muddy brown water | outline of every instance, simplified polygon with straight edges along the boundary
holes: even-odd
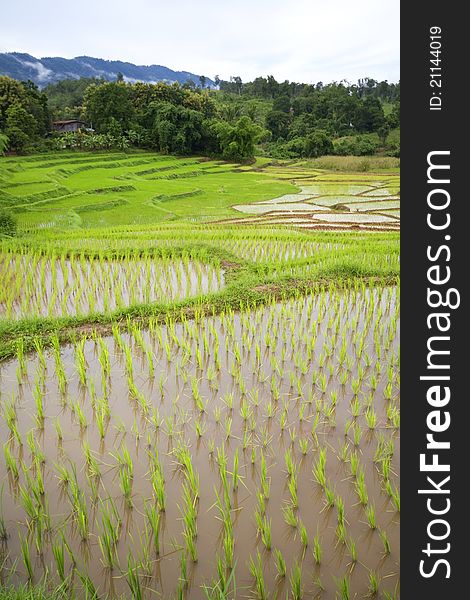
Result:
[[[78,570],[89,575],[104,596],[130,595],[126,577],[128,551],[138,561],[143,555],[142,538],[145,527],[144,500],[152,500],[148,453],[158,452],[165,476],[166,510],[162,515],[160,556],[150,551],[151,573],[140,578],[146,597],[175,598],[180,576],[180,562],[185,546],[181,516],[183,473],[176,463],[174,448],[179,444],[187,445],[200,480],[200,496],[197,506],[197,563],[188,560],[188,586],[183,595],[189,598],[205,598],[202,586],[217,580],[217,556],[223,557],[222,526],[215,503],[221,484],[215,449],[225,446],[228,471],[232,471],[233,458],[238,447],[241,484],[231,494],[232,518],[235,541],[235,592],[228,597],[256,597],[248,559],[259,551],[262,558],[267,592],[271,598],[291,597],[289,571],[296,560],[302,567],[303,598],[335,599],[338,579],[348,574],[353,599],[367,596],[369,570],[377,572],[381,591],[395,592],[399,581],[399,516],[387,494],[374,457],[379,437],[394,441],[391,480],[395,488],[399,482],[399,435],[387,419],[387,406],[399,404],[397,290],[391,287],[381,291],[326,294],[244,312],[142,330],[143,345],[152,352],[155,371],[151,376],[148,357],[132,333],[122,333],[122,341],[132,349],[134,383],[162,419],[158,429],[130,395],[124,353],[113,336],[102,339],[109,350],[111,369],[107,390],[111,415],[102,441],[93,414],[92,397],[101,398],[103,374],[99,359],[100,346],[95,339],[85,341],[87,387],[79,382],[73,345],[60,349],[68,384],[65,394],[59,391],[55,360],[50,351],[45,352],[45,367],[36,355],[26,357],[26,375],[20,376],[16,359],[0,365],[2,411],[7,403],[14,403],[23,446],[10,438],[5,416],[0,419],[0,437],[31,475],[34,471],[26,435],[30,430],[45,456],[42,472],[51,525],[41,555],[36,552],[19,493],[19,486],[29,487],[21,468],[18,482],[7,472],[4,458],[0,459],[0,480],[3,487],[3,513],[9,538],[2,545],[3,563],[2,576],[14,582],[26,581],[26,572],[22,562],[18,532],[29,538],[36,581],[46,571],[57,573],[49,541],[60,539],[61,530],[76,557]],[[375,430],[368,429],[363,408],[356,421],[363,434],[356,449],[364,470],[370,504],[375,506],[378,529],[371,530],[355,490],[349,463],[339,459],[340,448],[346,441],[354,449],[352,428],[345,437],[345,424],[351,420],[354,395],[350,384],[362,368],[364,377],[357,396],[361,403],[370,395],[378,418]],[[87,441],[100,467],[99,498],[114,498],[123,522],[117,552],[120,567],[105,568],[99,546],[100,502],[93,499],[87,476],[82,442]],[[345,504],[347,537],[357,544],[358,562],[352,566],[349,549],[336,538],[337,508],[325,506],[325,494],[311,473],[321,448],[327,448],[327,480]],[[55,464],[76,465],[78,485],[86,493],[90,527],[88,539],[82,542],[73,523],[67,490],[58,479]],[[303,550],[298,531],[285,523],[281,509],[290,502],[284,454],[289,447],[298,466],[298,515],[308,532],[309,545]],[[272,522],[272,551],[264,549],[255,522],[263,450],[271,484],[265,512]],[[117,460],[111,456],[125,444],[133,460],[132,509],[127,506],[119,485]],[[36,382],[42,375],[45,412],[44,429],[37,429],[35,395]],[[343,335],[349,359],[347,383],[342,386],[339,359]],[[273,549],[280,549],[287,563],[287,578],[277,578]],[[313,537],[319,533],[323,552],[321,564],[316,566],[312,553]],[[202,414],[195,405],[191,387],[195,377],[206,408]],[[324,415],[333,391],[337,396],[334,422]],[[88,426],[82,428],[71,407],[79,401]],[[387,532],[392,552],[385,556],[378,530]],[[377,360],[381,366],[375,391],[370,387]],[[245,422],[239,409],[245,401],[253,415]],[[316,413],[320,411],[316,442],[311,433]],[[392,399],[383,397],[390,376],[392,383]],[[300,453],[299,438],[308,440],[307,454]],[[59,442],[54,422],[59,419],[64,439]],[[233,394],[232,411],[221,399]],[[196,434],[196,420],[203,424],[202,438]],[[279,400],[273,397],[272,379],[279,390]],[[71,573],[72,563],[66,551],[66,571]],[[287,417],[285,427],[280,426],[284,409]],[[232,418],[230,438],[225,423]],[[257,451],[254,465],[251,461],[252,447]],[[326,379],[324,393],[320,388],[323,374]],[[363,348],[359,348],[361,334],[365,333]],[[311,358],[306,357],[314,338]],[[335,318],[338,332],[334,343]],[[250,439],[244,451],[244,437]]]

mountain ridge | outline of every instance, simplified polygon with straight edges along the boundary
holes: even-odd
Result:
[[[23,81],[31,80],[41,88],[49,84],[66,79],[78,79],[84,77],[95,77],[102,78],[108,81],[114,81],[120,72],[126,82],[134,83],[138,81],[149,83],[156,83],[161,81],[169,83],[177,82],[183,84],[189,80],[200,86],[199,75],[186,71],[176,71],[162,65],[136,65],[130,62],[97,58],[84,55],[69,59],[61,57],[43,57],[39,59],[27,53],[13,52],[7,53],[0,53],[0,75],[6,75],[15,79]],[[213,86],[214,82],[206,76],[206,86]]]

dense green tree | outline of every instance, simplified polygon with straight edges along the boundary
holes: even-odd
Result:
[[[8,108],[6,112],[5,133],[9,140],[9,145],[10,149],[19,152],[23,152],[31,141],[35,138],[38,132],[38,124],[34,116],[19,104],[13,104]]]
[[[317,130],[306,136],[305,143],[304,156],[309,157],[316,157],[324,155],[331,154],[333,150],[333,144],[331,139],[327,132],[321,130]]]
[[[231,81],[233,81],[236,90],[239,95],[241,94],[243,85],[242,80],[240,76],[233,76],[232,78],[231,76]]]
[[[388,136],[390,132],[390,124],[384,120],[384,124],[377,130],[377,134],[382,145],[385,145]]]
[[[62,80],[44,87],[44,93],[47,97],[49,109],[52,115],[55,120],[66,119],[83,118],[83,101],[86,90],[91,84],[99,85],[105,82],[104,80],[93,78],[81,78],[77,80]]]
[[[360,156],[373,155],[379,145],[367,136],[361,135],[350,136],[334,141],[334,145],[333,154],[347,156],[349,155]]]
[[[275,111],[273,110],[267,115],[266,120],[266,127],[271,133],[274,140],[281,139],[279,138],[285,139],[287,138],[289,130],[290,117],[288,113],[281,111]]]
[[[274,100],[273,105],[273,111],[280,111],[288,113],[290,111],[291,107],[291,100],[289,96],[287,95],[281,95],[283,96],[279,96]]]
[[[28,119],[28,127],[23,127],[21,123],[15,123],[15,127],[26,133],[31,142],[38,135],[44,135],[48,128],[49,124],[49,115],[47,105],[47,97],[39,91],[37,87],[31,82],[19,82],[4,76],[0,76],[0,130],[5,130],[9,109],[14,106],[23,109],[27,114],[32,116],[34,120],[33,124]],[[14,125],[10,121],[10,127]]]
[[[184,83],[182,87],[186,90],[195,90],[196,88],[196,83],[190,78],[188,78]]]
[[[388,123],[391,128],[399,127],[400,125],[400,99],[398,98],[393,104],[392,110],[390,114],[388,115],[387,119]]]
[[[222,121],[216,122],[213,126],[223,157],[229,160],[239,160],[241,161],[253,158],[255,149],[255,144],[262,139],[266,135],[266,131],[261,127],[252,122],[247,116],[243,116],[233,125]]]
[[[370,95],[360,102],[358,106],[352,121],[358,132],[371,132],[376,131],[384,125],[385,118],[382,104],[379,99]]]
[[[154,112],[154,120],[152,130],[152,142],[155,147],[164,152],[173,152],[181,154],[189,154],[196,152],[200,149],[200,144],[203,134],[203,125],[204,117],[200,112],[181,106],[176,106],[168,102],[157,103],[152,107]]]
[[[297,137],[304,137],[313,131],[318,128],[318,121],[314,114],[310,113],[304,113],[294,119],[289,129],[289,139],[293,139]]]
[[[32,114],[36,121],[36,133],[43,136],[49,128],[50,116],[49,114],[47,98],[45,94],[39,91],[38,87],[31,81],[21,82],[21,83],[25,91],[25,97],[22,105],[28,113]]]
[[[134,116],[134,107],[132,103],[130,90],[128,84],[111,82],[100,85],[93,84],[87,88],[84,99],[85,114],[95,130],[100,133],[106,133],[115,126],[115,122],[118,122],[122,131],[125,131],[131,128]]]

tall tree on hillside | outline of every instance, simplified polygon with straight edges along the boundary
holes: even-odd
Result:
[[[126,131],[131,127],[134,116],[134,109],[131,100],[131,96],[129,86],[122,83],[110,82],[98,86],[93,84],[87,88],[84,99],[84,106],[86,115],[95,130],[99,133],[107,133],[110,128],[115,129],[115,123],[118,122],[122,131]]]
[[[238,94],[240,95],[242,90],[243,85],[242,80],[240,76],[233,76],[229,79],[235,84],[235,88]]]
[[[33,115],[25,110],[20,104],[14,104],[7,109],[6,114],[5,133],[9,140],[9,147],[13,150],[19,152],[23,152],[26,148],[31,140],[37,135],[37,122]]]
[[[204,89],[206,84],[206,77],[204,75],[200,75],[199,78],[200,85],[202,89]]]
[[[282,139],[287,139],[289,128],[290,118],[289,114],[283,111],[274,110],[267,114],[266,121],[266,125],[267,129],[271,132],[273,140]]]
[[[47,104],[47,98],[44,94],[40,92],[35,84],[31,82],[19,82],[8,77],[4,76],[0,76],[0,129],[4,129],[7,117],[7,112],[10,107],[14,106],[18,106],[22,108],[29,114],[33,116],[35,122],[33,130],[35,134],[43,134],[47,131],[49,124],[49,114]],[[31,133],[26,132],[30,138]]]
[[[267,86],[266,84],[268,94],[271,99],[274,99],[278,94],[279,88],[279,84],[274,77],[275,76],[269,75],[267,78]]]
[[[367,94],[363,100],[361,100],[357,108],[356,113],[353,119],[353,123],[357,130],[361,132],[371,132],[376,131],[384,125],[385,118],[381,101],[376,97]]]
[[[217,137],[223,156],[228,160],[245,160],[253,158],[255,149],[255,144],[268,134],[266,130],[252,122],[250,118],[246,116],[242,116],[233,126],[226,122],[217,122],[212,126]]]

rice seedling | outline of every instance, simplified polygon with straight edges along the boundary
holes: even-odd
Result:
[[[370,596],[374,596],[378,594],[379,588],[379,580],[377,575],[375,571],[370,570],[368,574],[368,592]]]
[[[272,545],[271,530],[271,520],[265,515],[257,517],[258,531],[262,542],[266,549],[267,550],[271,550]]]
[[[65,545],[63,539],[60,541],[52,541],[51,549],[53,554],[56,566],[57,573],[61,582],[65,582]]]
[[[235,492],[238,488],[239,482],[240,481],[239,468],[239,460],[238,447],[235,452],[233,461],[232,480],[232,488]]]
[[[386,531],[384,530],[379,530],[379,535],[384,547],[384,554],[386,555],[390,554],[391,550],[390,542]]]
[[[307,530],[304,524],[300,521],[299,520],[298,527],[299,535],[303,550],[304,551],[305,551],[309,543]]]
[[[316,564],[320,566],[322,559],[322,549],[320,536],[318,532],[317,530],[317,532],[313,539],[312,546],[312,550],[314,559]]]
[[[363,432],[361,428],[357,423],[353,428],[353,442],[355,447],[359,447],[362,438]]]
[[[227,570],[218,556],[217,562],[218,580],[212,582],[212,586],[207,586],[205,583],[202,587],[204,594],[207,600],[226,600],[236,593],[235,572],[233,568],[227,576]]]
[[[394,507],[397,512],[400,512],[400,493],[398,489],[393,489],[395,490],[392,490],[390,495]]]
[[[299,447],[300,451],[303,456],[306,456],[308,452],[308,439],[304,438],[299,438]]]
[[[360,503],[365,506],[368,504],[368,498],[367,489],[365,481],[365,476],[364,471],[362,468],[357,472],[355,484],[355,489],[357,494],[359,498]]]
[[[156,556],[159,556],[160,552],[160,534],[161,518],[161,514],[157,507],[152,503],[146,502],[144,505],[144,509],[147,519],[153,538],[153,544]]]
[[[352,538],[349,538],[348,544],[347,544],[351,560],[351,563],[352,567],[357,563],[358,557],[357,550],[357,546],[355,542]]]
[[[16,481],[19,477],[19,470],[16,458],[11,453],[9,441],[3,446],[4,453],[4,457],[7,470]]]
[[[261,463],[260,468],[261,466],[260,477],[260,483],[262,492],[266,500],[268,500],[270,495],[270,480],[267,475],[267,467],[264,452],[261,452]]]
[[[319,456],[313,467],[313,474],[316,481],[323,489],[326,484],[326,448],[321,448],[319,451]]]
[[[350,587],[350,583],[348,578],[346,575],[337,581],[337,590],[340,600],[350,600],[351,596]]]
[[[344,524],[345,522],[345,511],[344,502],[341,496],[338,495],[335,499],[337,510],[337,514],[338,524]]]
[[[180,584],[184,589],[188,587],[189,582],[187,570],[187,557],[185,553],[181,553],[180,560],[180,571],[179,582]]]
[[[134,560],[130,551],[127,558],[127,564],[126,581],[130,590],[133,599],[138,600],[143,600],[143,591],[142,586],[140,580],[138,569],[139,566]]]
[[[27,538],[25,538],[19,533],[20,546],[23,563],[27,573],[28,579],[31,583],[33,581],[34,573],[31,557],[29,544]]]
[[[225,531],[223,541],[223,545],[225,561],[226,566],[231,569],[234,565],[234,550],[235,542],[233,532],[230,527],[230,529],[225,528]]]
[[[335,535],[337,539],[337,543],[345,545],[347,542],[346,535],[347,537],[346,527],[344,522],[339,522],[337,525],[335,532]]]
[[[335,493],[333,489],[327,484],[325,484],[324,491],[325,495],[326,507],[330,508],[334,506],[335,502]]]
[[[372,430],[376,428],[377,423],[377,416],[373,408],[370,407],[366,410],[365,417],[368,427]]]
[[[288,487],[290,495],[290,502],[293,508],[298,508],[298,492],[297,473],[295,472],[294,471],[291,477],[288,482]]]
[[[349,456],[351,475],[356,478],[359,467],[359,457],[356,451],[351,451],[349,455]]]
[[[296,561],[292,568],[290,578],[291,594],[293,600],[301,600],[303,596],[302,573],[300,565]]]
[[[255,563],[254,559],[250,556],[249,567],[250,571],[255,583],[255,588],[256,598],[259,600],[267,600],[268,595],[264,578],[261,555],[258,550],[257,555],[257,559]]]
[[[277,547],[274,551],[275,560],[276,562],[277,576],[280,580],[281,579],[285,578],[286,576],[287,569],[285,560],[281,551],[281,550],[277,549]]]
[[[290,526],[294,528],[297,528],[298,524],[298,518],[295,512],[293,507],[289,503],[289,505],[283,507],[282,510],[285,522]]]
[[[377,528],[375,509],[373,505],[369,504],[365,509],[367,520],[368,523],[370,528],[374,530]]]

